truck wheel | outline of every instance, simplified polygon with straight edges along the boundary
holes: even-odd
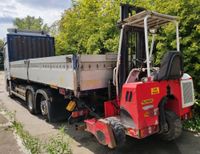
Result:
[[[124,144],[126,140],[126,136],[124,128],[121,123],[115,120],[111,119],[109,119],[111,127],[112,128],[116,143],[116,144],[118,147],[124,145]]]
[[[8,91],[8,95],[10,98],[14,98],[14,94],[12,94],[11,89],[12,91],[11,84],[10,86],[9,81],[6,85],[6,90]]]
[[[35,92],[37,88],[34,86],[29,85],[27,86],[26,87],[26,102],[28,109],[31,114],[37,114],[38,113],[36,109],[35,94]]]
[[[28,109],[31,114],[35,114],[35,110],[34,99],[34,95],[32,91],[28,90],[26,96],[27,103]]]
[[[181,135],[182,131],[182,124],[180,118],[176,115],[177,114],[169,110],[168,110],[166,111],[165,112],[166,119],[168,126],[168,131],[164,132],[161,135],[160,133],[160,138],[163,140],[167,141],[171,141],[177,138]]]
[[[37,108],[39,108],[41,112],[41,114],[45,117],[48,122],[55,122],[54,117],[55,117],[54,114],[53,102],[54,104],[52,97],[51,91],[47,89],[39,89],[38,91],[37,89],[36,96],[36,104]]]
[[[41,114],[44,116],[48,116],[48,103],[49,105],[48,101],[48,99],[47,101],[43,95],[41,99],[40,106]]]
[[[14,96],[12,92],[11,93],[11,89],[12,88],[8,87],[8,95],[10,98],[14,98]]]

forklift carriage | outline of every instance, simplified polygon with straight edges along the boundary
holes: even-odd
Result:
[[[119,24],[121,31],[118,54],[117,65],[113,72],[113,83],[116,87],[116,100],[110,100],[104,103],[104,118],[94,118],[85,120],[86,126],[86,130],[93,134],[101,144],[106,145],[111,148],[122,145],[125,141],[126,135],[139,139],[158,133],[162,140],[172,141],[181,135],[182,129],[182,119],[187,119],[191,117],[191,107],[194,103],[194,91],[192,78],[187,74],[183,72],[183,66],[182,53],[180,52],[179,33],[179,25],[178,18],[173,16],[161,14],[156,12],[139,9],[133,6],[121,5],[121,21]],[[153,51],[156,32],[161,26],[168,24],[169,23],[174,23],[176,30],[176,39],[177,49],[174,51],[169,51],[164,55],[159,68],[153,67]],[[149,33],[152,33],[152,42],[149,49]],[[133,12],[131,11],[135,10],[137,14],[129,17],[128,14]]]

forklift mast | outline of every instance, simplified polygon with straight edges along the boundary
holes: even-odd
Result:
[[[146,9],[142,8],[127,4],[121,4],[120,7],[120,21],[119,26],[121,29],[121,35],[120,44],[118,56],[121,58],[117,60],[121,61],[118,69],[118,81],[117,79],[118,85],[118,89],[117,93],[120,97],[122,86],[125,82],[129,73],[133,68],[137,68],[141,67],[141,62],[136,61],[136,59],[143,61],[146,59],[145,48],[145,44],[144,29],[142,28],[136,28],[127,26],[122,29],[122,26],[124,19],[128,18],[128,17],[133,15],[133,12],[137,13],[141,12],[145,10]]]

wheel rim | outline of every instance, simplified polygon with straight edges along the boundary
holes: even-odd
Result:
[[[40,104],[40,107],[42,115],[45,116],[48,114],[48,106],[47,102],[48,104],[47,100],[42,100]]]
[[[28,92],[28,107],[31,111],[33,109],[32,96],[30,92]]]

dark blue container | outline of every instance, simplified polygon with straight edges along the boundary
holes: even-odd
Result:
[[[7,34],[7,41],[9,57],[9,61],[14,61],[27,59],[34,58],[46,57],[55,56],[55,47],[54,38],[49,36],[50,35],[38,36],[24,35],[16,33],[17,34]]]

